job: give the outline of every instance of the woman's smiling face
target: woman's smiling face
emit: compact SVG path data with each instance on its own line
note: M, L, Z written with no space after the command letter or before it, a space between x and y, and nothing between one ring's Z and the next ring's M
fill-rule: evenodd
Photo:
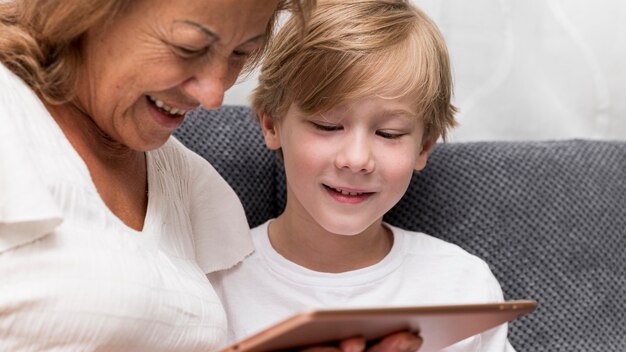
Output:
M277 5L277 0L179 0L136 0L122 13L103 26L91 29L86 35L83 46L83 64L79 71L79 82L77 88L77 106L90 116L101 131L113 140L134 150L144 151L159 148L183 121L184 113L201 105L208 109L220 107L224 92L234 84L249 55L264 44L268 22Z

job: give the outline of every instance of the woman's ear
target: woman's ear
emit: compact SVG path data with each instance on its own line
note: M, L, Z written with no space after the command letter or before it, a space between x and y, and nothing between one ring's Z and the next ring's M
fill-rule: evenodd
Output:
M270 150L277 150L281 148L280 140L280 136L278 128L278 124L276 124L273 118L265 113L259 113L258 116L264 137L266 145Z
M415 167L415 170L420 171L426 166L427 160L435 145L440 136L439 134L434 134L436 135L428 136L422 141L421 150L419 153Z

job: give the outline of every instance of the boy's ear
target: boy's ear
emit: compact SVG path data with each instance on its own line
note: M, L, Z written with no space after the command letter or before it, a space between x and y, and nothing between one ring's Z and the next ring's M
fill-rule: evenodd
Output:
M417 161L415 166L415 170L420 171L426 166L427 160L435 145L440 136L439 133L431 136L426 137L422 142L421 150L418 156Z
M258 116L264 137L266 145L270 150L277 150L281 148L280 141L280 137L278 129L278 124L275 124L274 119L268 115L264 113L259 113Z

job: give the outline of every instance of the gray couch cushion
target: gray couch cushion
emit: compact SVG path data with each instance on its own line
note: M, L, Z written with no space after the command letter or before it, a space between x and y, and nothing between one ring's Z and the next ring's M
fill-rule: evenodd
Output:
M498 278L507 299L535 298L541 303L536 312L510 324L510 339L519 351L626 351L626 144L574 140L560 142L451 144L437 147L424 171L414 177L409 191L402 200L386 217L389 222L404 227L425 232L457 244L487 261Z
M534 298L541 304L535 313L511 323L509 338L518 351L626 351L626 143L572 140L557 142L514 142L458 143L437 145L425 170L415 174L407 194L385 218L391 223L411 230L422 231L457 244L487 261L500 282L507 299ZM275 155L265 149L260 130L247 107L225 107L216 111L196 110L175 134L183 143L209 160L234 188L244 204L250 225L255 226L280 213L285 201L283 169Z

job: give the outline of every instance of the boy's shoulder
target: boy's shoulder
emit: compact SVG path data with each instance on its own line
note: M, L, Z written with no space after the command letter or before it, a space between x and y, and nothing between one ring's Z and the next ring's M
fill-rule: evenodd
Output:
M436 261L455 262L461 265L467 265L484 267L487 266L486 262L477 256L469 252L458 245L424 233L407 230L387 224L387 225L394 233L395 240L399 241L403 244L406 255L412 257L416 257L431 261Z
M440 298L447 297L456 302L460 298L448 295L460 291L464 292L462 301L469 302L476 302L497 301L502 299L502 292L498 282L487 262L457 245L423 233L404 230L399 228L390 226L394 231L395 239L403 245L404 256L402 266L411 274L404 274L422 278L419 282L440 293Z

